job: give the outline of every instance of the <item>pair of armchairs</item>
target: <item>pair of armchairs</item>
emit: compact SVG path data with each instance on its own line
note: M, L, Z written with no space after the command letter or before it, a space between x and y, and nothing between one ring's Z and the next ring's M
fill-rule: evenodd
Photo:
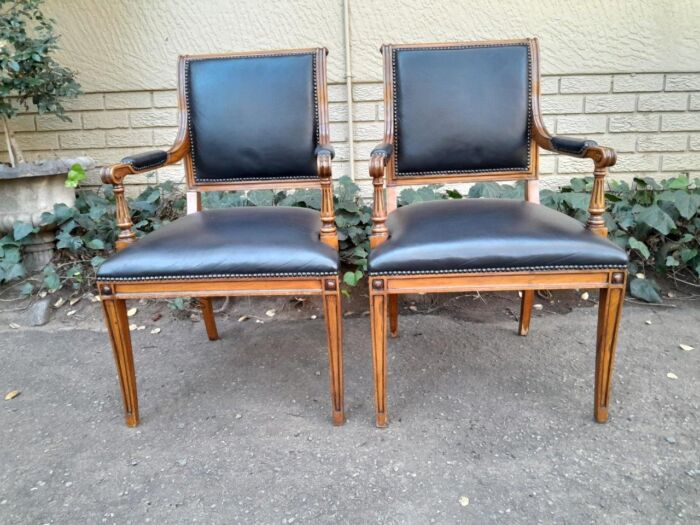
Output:
M424 45L384 46L385 138L371 153L370 172L374 187L369 283L377 426L387 425L387 332L397 336L399 294L510 290L523 292L519 333L526 336L536 289L600 289L595 378L594 415L598 422L607 421L612 369L626 281L626 253L607 240L604 222L604 179L616 153L589 140L550 136L543 125L539 107L538 41L529 40ZM342 322L337 233L334 220L326 71L326 49L303 50L182 57L179 62L180 130L173 148L131 156L103 170L103 181L114 186L119 230L118 252L99 268L97 281L116 361L128 426L139 424L135 374L125 300L148 298L198 297L209 340L218 338L211 301L213 297L260 295L322 295L328 340L332 423L344 423ZM136 241L124 195L124 178L131 174L142 173L183 160L186 172L188 215ZM588 158L594 161L594 184L587 225L538 204L538 147L562 154ZM525 201L465 200L431 202L395 209L397 186L431 183L473 182L488 180L526 181ZM201 210L201 192L208 191L320 186L323 201L320 213L308 209L279 207Z

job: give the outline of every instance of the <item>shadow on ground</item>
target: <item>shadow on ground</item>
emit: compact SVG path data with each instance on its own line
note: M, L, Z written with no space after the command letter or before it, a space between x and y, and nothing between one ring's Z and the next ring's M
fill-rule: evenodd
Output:
M167 311L155 322L157 305L141 305L132 321L145 329L133 331L142 423L136 430L124 427L114 365L97 304L83 303L79 313L39 328L0 326L0 389L22 391L13 401L0 401L0 523L287 523L296 522L331 523L680 523L700 520L699 391L700 350L682 351L679 343L700 347L700 308L627 307L623 317L609 424L599 425L592 420L595 308L577 308L566 314L546 304L534 319L529 337L519 338L508 305L497 307L489 322L479 317L414 313L432 309L419 299L404 305L399 338L390 341L389 429L374 429L368 318L359 315L345 319L346 393L347 424L343 427L331 427L323 320L265 316L270 303L241 302L219 323L222 341L207 342L202 324L176 319ZM464 306L477 310L483 303L470 297ZM252 318L237 323L244 311Z

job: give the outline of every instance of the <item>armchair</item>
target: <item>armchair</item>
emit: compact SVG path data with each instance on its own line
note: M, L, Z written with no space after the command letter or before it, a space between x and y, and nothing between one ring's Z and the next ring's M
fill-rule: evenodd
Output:
M114 187L118 228L117 253L102 264L96 277L116 362L128 427L139 423L135 373L125 301L144 298L199 297L208 339L219 339L211 303L212 297L262 295L322 295L328 342L332 422L337 425L344 423L343 388L342 325L337 234L334 219L331 161L335 152L330 145L325 48L274 52L186 56L179 59L179 130L174 146L167 151L154 151L126 157L121 162L103 169L102 180ZM137 241L124 194L124 179L130 175L144 172L183 160L186 174L188 214ZM241 208L201 211L201 192L286 187L295 188L320 186L322 197L322 212L293 207Z
M377 427L387 425L387 332L398 335L398 299L399 294L510 290L522 292L519 334L527 335L536 289L600 289L600 296L595 373L594 416L597 422L607 421L613 363L627 273L627 254L607 239L604 221L604 180L609 166L615 165L615 152L590 140L551 136L544 127L539 108L539 69L537 40L523 40L384 46L385 137L382 144L372 151L369 169L374 189L373 223L368 263ZM587 225L538 204L538 146L557 153L594 160L594 182ZM473 199L423 203L396 209L396 188L402 185L485 181L490 180L525 181L525 202Z

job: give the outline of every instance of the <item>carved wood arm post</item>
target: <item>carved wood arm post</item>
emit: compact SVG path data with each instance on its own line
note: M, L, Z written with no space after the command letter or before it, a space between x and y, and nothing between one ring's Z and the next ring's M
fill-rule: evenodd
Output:
M132 229L133 224L124 191L124 179L127 175L134 174L147 173L157 168L176 163L186 154L189 143L186 133L186 125L182 125L186 120L182 113L181 118L181 123L176 144L168 151L155 150L126 157L119 163L103 167L101 171L101 179L103 183L112 185L115 196L117 226L120 230L116 244L117 252L136 241L136 236Z
M132 229L133 223L130 216L130 212L125 197L123 180L128 172L120 165L115 165L102 168L101 177L103 183L112 185L115 197L116 213L116 221L119 231L116 247L117 251L121 250L136 240L136 236Z
M594 181L589 210L589 218L585 227L600 236L606 237L608 232L605 226L603 215L605 211L605 177L607 173L607 168L614 165L616 161L616 154L613 149L599 145L591 140L558 136L551 136L546 129L540 117L536 115L534 119L534 139L540 147L552 152L580 158L591 158L594 162Z
M320 240L337 250L338 248L338 241L334 210L331 160L333 155L331 147L320 147L317 151L317 165L321 188L321 217L322 225L320 233Z
M374 194L372 216L372 228L370 238L370 247L373 248L379 245L388 238L388 229L386 225L387 213L384 180L385 168L392 154L393 150L391 144L386 143L379 146L372 151L370 161L369 171L373 181Z
M594 162L594 181L590 204L589 205L589 218L586 225L586 228L603 237L607 237L608 231L605 224L603 215L605 211L605 178L608 172L607 168L614 165L616 161L616 155L615 151L609 148L600 146L593 146L586 149L586 157L591 158Z

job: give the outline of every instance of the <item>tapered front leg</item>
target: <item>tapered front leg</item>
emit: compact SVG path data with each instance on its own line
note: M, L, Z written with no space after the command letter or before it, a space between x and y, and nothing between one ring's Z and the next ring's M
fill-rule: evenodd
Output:
M389 318L390 334L393 338L398 336L398 315L399 311L398 300L399 296L395 294L390 294L392 295L388 295L388 306Z
M332 423L337 426L344 424L345 420L344 411L344 392L343 359L342 314L340 290L338 285L339 279L324 279L324 291L323 295L324 315L327 329L330 385L332 408Z
M118 299L110 299L103 296L102 302L105 318L111 341L125 409L126 424L131 427L138 425L139 421L137 390L130 333L125 301Z
M524 336L528 334L534 300L535 292L534 290L526 290L522 292L519 326L519 335Z
M387 322L388 298L385 292L385 283L383 279L371 279L370 298L370 316L372 340L375 397L376 403L376 426L381 427L387 426L387 395L386 391L387 377L387 357L386 353L387 339Z
M216 324L211 298L198 298L199 301L203 319L208 337L211 342L219 339L219 336Z
M614 363L617 341L617 337L625 291L624 287L601 289L600 293L596 353L594 408L594 417L597 422L602 423L608 421L608 412Z

